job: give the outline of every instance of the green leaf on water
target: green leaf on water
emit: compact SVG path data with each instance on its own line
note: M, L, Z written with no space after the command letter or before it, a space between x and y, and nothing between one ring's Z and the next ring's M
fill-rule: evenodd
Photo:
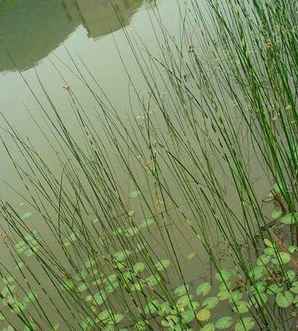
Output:
M223 278L226 282L231 279L234 275L234 273L230 271L222 270L220 272L216 274L216 279L219 279L217 280L222 281Z
M210 291L211 290L211 286L209 282L205 282L201 284L197 287L196 292L197 295L201 295L206 296Z
M145 264L141 262L137 262L133 267L134 272L137 273L143 272L145 269Z
M107 320L111 320L111 315L109 311L107 310L105 310L101 312L97 315L98 320L103 321L101 322L106 322Z
M140 191L136 190L129 193L129 198L134 199L138 197L141 193Z
M281 223L289 225L298 224L298 213L290 213L288 214L287 214L280 218L280 220L279 220Z
M21 216L22 221L23 220L26 220L30 218L32 215L32 213L31 212L27 212Z
M266 271L265 267L261 265L256 265L258 266L255 266L253 270L249 272L249 278L250 276L253 280L257 280L261 279L266 272Z
M102 293L98 292L94 294L95 303L98 305L102 305L104 302L106 298L106 294L104 292Z
M295 282L291 285L293 285L290 289L290 291L296 294L298 294L298 281Z
M145 313L151 315L149 314L153 314L158 312L160 308L160 304L158 300L157 301L156 299L151 301L145 306L144 310L145 308Z
M177 306L180 308L185 308L185 307L190 305L190 300L192 300L192 299L191 295L190 297L187 295L183 295L185 296L181 296L177 301Z
M272 212L271 216L273 220L277 220L278 219L283 215L283 211L280 209L274 209Z
M270 257L275 255L275 252L274 248L270 247L268 247L264 249L264 254L268 256L270 256Z
M126 250L121 250L123 251L119 251L113 254L113 258L114 257L116 261L121 262L125 261L130 254L130 251Z
M260 255L257 260L257 265L266 265L270 262L271 258L270 256L266 255Z
M233 318L229 316L225 316L220 318L215 322L215 327L216 329L220 329L221 330L230 328L233 323Z
M205 308L202 309L198 312L196 316L197 320L202 321L206 321L210 319L211 315L211 313L209 309Z
M209 323L207 324L201 328L200 327L200 331L215 331L215 327L214 323Z
M195 318L195 314L194 314L193 310L187 310L181 313L181 315L182 319L184 323L188 323L192 322Z
M288 308L293 302L294 298L293 294L289 291L285 291L285 292L278 293L276 297L276 302L279 307L284 308Z
M281 260L283 264L286 264L290 262L291 258L290 254L285 252L281 252L280 255Z
M298 249L298 247L294 245L290 245L288 248L289 253L291 254L295 253Z
M86 289L87 291L87 285L85 283L81 283L78 287L78 291L81 292L85 291Z
M226 290L222 290L218 292L217 296L219 299L219 300L223 301L228 299L229 297L230 299L230 293Z
M237 312L241 314L247 313L249 311L248 307L248 303L244 301L239 301L236 303L236 307L233 309Z
M193 252L191 253L186 256L187 260L191 260L197 255L195 254L197 253Z
M239 321L238 321L236 325L235 326L235 331L248 331L253 329L255 325L255 321L250 317L246 317Z
M189 286L187 285L185 286L184 284L180 286L175 289L174 294L179 297L184 295L187 294L188 290L189 292Z
M118 324L123 320L124 316L122 314L118 313L114 314L113 315L113 322L114 326L116 324ZM113 328L112 330L114 330Z
M208 297L210 298L206 298L202 303L202 305L209 309L212 309L219 303L219 299L216 297Z
M158 261L155 265L158 271L163 271L170 266L170 261L165 259L164 260Z
M156 284L160 283L161 279L159 275L152 275L148 277L144 280L146 281L147 285L152 287L158 285Z

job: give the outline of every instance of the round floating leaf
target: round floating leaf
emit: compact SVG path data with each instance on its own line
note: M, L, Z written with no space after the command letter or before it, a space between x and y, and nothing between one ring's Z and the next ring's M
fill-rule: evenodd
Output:
M244 301L238 301L234 310L241 314L247 313L249 311L248 307L248 303Z
M160 316L164 316L170 314L172 311L171 307L169 303L169 302L166 301L166 302L161 303L159 307L159 312L158 312Z
M156 263L155 265L157 269L157 270L162 271L166 270L166 267L167 269L170 265L170 261L165 259L163 260L162 260Z
M230 328L233 323L233 321L232 317L228 316L226 316L219 318L215 323L215 328L218 329L222 330Z
M285 252L281 252L280 254L280 258L283 264L286 264L290 262L291 258L290 254Z
M130 254L130 251L126 250L122 250L124 251L119 251L114 254L113 253L113 257L117 260L115 261L121 262L125 261Z
M145 264L141 262L137 262L139 263L136 263L133 267L134 272L136 273L143 272L145 269Z
M102 305L104 302L106 298L106 294L104 293L97 292L94 296L95 301L97 305Z
M207 324L201 328L200 327L200 331L215 331L215 325L213 323L209 323Z
M201 284L197 287L196 291L197 295L201 295L205 296L206 295L210 292L211 288L211 286L209 282L205 282Z
M272 242L268 239L264 239L264 244L269 247L273 247L273 246Z
M276 297L276 302L279 307L284 308L288 308L293 302L294 298L293 294L289 291L285 291L285 292L278 293Z
M121 322L123 320L124 316L122 314L118 313L116 314L114 314L113 317L113 324L117 324Z
M275 255L275 251L272 247L268 247L264 249L264 254L268 256L270 256L270 257Z
M105 282L110 283L118 283L118 276L116 274L112 274L108 276L105 280Z
M226 290L220 290L222 291L218 292L217 296L221 301L226 300L229 298L230 298L230 293Z
M189 305L190 305L190 300L192 299L190 295L190 297L187 295L185 295L181 297L177 300L177 305L179 308L183 308Z
M295 253L298 249L298 247L294 245L290 245L288 248L289 253L291 254Z
M87 287L85 283L81 283L78 287L78 291L81 292L85 291L86 289L87 291Z
M256 265L258 266L255 266L253 270L249 272L249 276L255 280L259 280L259 279L263 278L263 276L266 272L266 271L265 267L261 265Z
M298 222L298 213L291 213L287 214L282 217L281 217L279 221L283 223L284 224L290 225L295 224L297 224Z
M145 307L145 313L148 314L153 314L158 312L160 308L160 302L159 304L158 300L152 300L152 301L148 303Z
M209 309L212 309L219 303L219 299L216 297L208 297L210 298L206 298L202 303L202 305Z
M272 211L272 215L271 216L273 220L277 220L278 219L283 215L283 211L280 209L275 209Z
M216 274L216 279L220 281L226 280L224 281L226 282L231 279L231 278L233 275L233 273L229 271L222 270L221 272L220 270L220 272Z
M101 322L106 322L107 320L111 320L111 315L109 311L107 310L105 310L101 312L97 315L98 320L103 321Z
M270 262L271 258L270 256L266 255L262 255L258 257L257 261L257 265L266 265Z
M176 288L174 292L176 296L180 297L181 296L186 295L189 290L189 286L187 285L185 286L184 284Z
M144 285L142 283L138 282L133 284L130 286L131 291L141 291L144 287Z
M267 292L269 294L276 294L282 292L283 288L282 290L282 287L276 284L272 284L268 287Z
M195 318L195 314L194 314L193 310L188 310L186 311L185 311L181 313L182 319L184 323L188 323L192 322Z
M141 193L140 191L136 190L129 193L129 198L134 199L138 197Z
M161 280L160 276L158 275L152 275L148 277L145 280L147 284L147 285L152 287L157 285Z
M26 220L30 218L32 215L32 213L31 212L27 212L21 216L22 221L23 220Z
M290 291L296 294L298 294L298 285L292 287L291 286Z
M197 253L193 252L191 253L186 256L187 260L191 260L197 255L195 254Z
M206 321L210 319L211 315L211 313L209 309L205 308L202 309L198 312L196 316L197 320L202 321Z
M248 331L253 329L255 325L255 321L250 317L246 317L239 321L238 321L236 325L235 326L235 331Z

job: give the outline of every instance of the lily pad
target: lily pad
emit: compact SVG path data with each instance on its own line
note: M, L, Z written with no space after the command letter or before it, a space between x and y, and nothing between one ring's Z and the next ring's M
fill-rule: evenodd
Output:
M207 324L201 328L200 327L200 331L215 331L215 327L214 323L209 323Z
M165 259L163 260L162 260L156 263L155 265L157 269L157 270L162 271L166 270L166 267L167 269L170 265L170 261Z
M209 309L205 308L202 309L198 312L196 316L197 320L202 321L206 321L210 319L211 315L211 313Z
M298 224L298 213L290 213L288 214L287 214L280 218L280 220L279 220L281 223L289 225Z
M211 288L211 286L209 282L205 282L201 284L197 287L196 291L197 295L201 295L205 296L210 292Z
M219 299L216 297L208 297L210 298L206 298L202 303L202 305L209 309L212 309L219 303Z
M227 329L229 329L233 323L233 318L229 316L225 316L220 318L215 322L215 328L218 329L222 330Z
M284 291L286 292L281 292L277 294L276 298L276 302L279 307L284 308L288 308L293 302L294 298L293 294L289 291Z
M189 286L187 285L183 285L185 284L182 285L178 287L174 290L175 295L179 297L184 295L187 294L188 290L189 292Z
M246 317L239 321L238 321L236 325L235 326L235 331L249 331L253 329L254 329L255 323L255 321L250 317Z

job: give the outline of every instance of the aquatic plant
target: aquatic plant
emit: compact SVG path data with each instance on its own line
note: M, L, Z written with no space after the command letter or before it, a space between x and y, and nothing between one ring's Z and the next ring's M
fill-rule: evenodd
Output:
M1 140L24 187L20 195L28 209L22 213L12 203L1 201L3 241L14 265L1 262L2 291L1 296L1 321L5 321L5 330L126 330L225 330L294 330L296 321L297 295L297 111L296 107L297 27L294 1L200 1L192 0L184 5L178 4L181 16L181 39L173 39L162 23L158 10L150 12L161 54L153 56L139 38L123 30L148 89L149 96L138 89L131 75L127 72L131 87L131 105L138 105L137 112L133 107L129 120L123 118L102 90L97 78L82 60L77 60L69 53L76 77L97 106L94 114L84 107L72 87L66 84L65 93L72 106L79 130L73 130L63 118L58 106L48 93L45 82L36 69L36 77L46 102L42 102L24 75L19 73L39 107L49 127L49 140L60 165L60 173L51 169L31 142L21 136L4 117L7 134ZM46 227L49 238L41 231L32 231L35 222ZM204 262L211 273L198 277ZM53 61L53 66L64 80L63 70Z

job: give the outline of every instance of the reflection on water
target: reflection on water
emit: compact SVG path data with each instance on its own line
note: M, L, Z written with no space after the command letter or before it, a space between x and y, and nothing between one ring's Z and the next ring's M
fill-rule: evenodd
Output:
M73 21L79 20L81 22L88 32L88 36L94 38L116 31L122 27L120 26L125 26L129 24L132 16L140 6L144 0L120 0L111 2L110 0L64 0L63 3L69 18Z
M45 57L56 48L80 25L84 26L88 33L88 37L97 38L120 29L122 25L128 25L133 15L142 4L144 0L50 0L15 0L13 4L4 10L0 5L0 71L26 70Z

